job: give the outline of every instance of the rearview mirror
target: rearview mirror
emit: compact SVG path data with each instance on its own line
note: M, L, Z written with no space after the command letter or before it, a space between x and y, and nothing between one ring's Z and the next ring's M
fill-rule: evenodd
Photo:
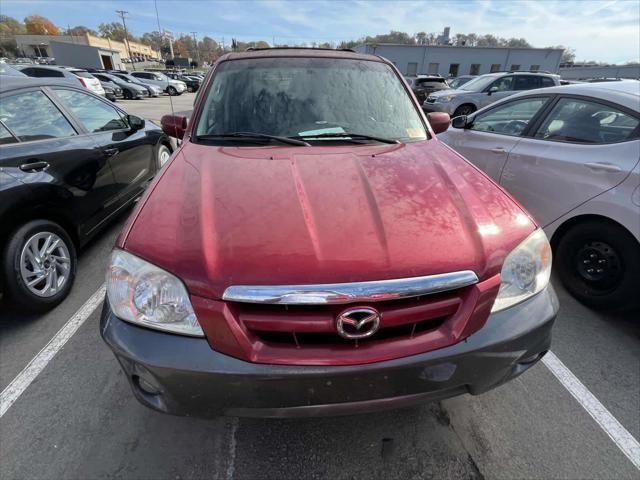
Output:
M134 115L127 115L127 122L132 132L133 131L137 131L143 129L145 125L145 120L141 118Z
M178 115L164 115L161 119L161 126L164 133L170 136L175 138L182 139L184 135L188 125L188 121L186 116Z
M466 115L462 115L460 116L454 117L451 122L451 126L454 128L462 129L463 128L467 128L469 127L471 123Z
M487 93L489 94L487 95L492 95L492 93L494 93L498 91L498 87L494 86L490 88Z
M433 130L435 134L441 133L447 130L450 124L450 117L448 113L442 112L431 112L427 114L427 119Z

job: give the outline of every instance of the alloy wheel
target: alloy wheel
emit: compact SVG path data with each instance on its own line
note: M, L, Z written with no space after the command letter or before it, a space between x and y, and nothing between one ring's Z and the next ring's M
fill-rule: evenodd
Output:
M27 240L22 249L20 259L20 269L21 279L30 292L40 297L52 297L62 290L69 279L71 263L69 248L59 236L51 232L39 232Z

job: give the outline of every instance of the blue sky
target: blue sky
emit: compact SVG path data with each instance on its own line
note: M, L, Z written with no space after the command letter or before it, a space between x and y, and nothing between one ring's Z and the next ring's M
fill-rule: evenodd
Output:
M492 34L504 37L523 37L537 47L561 44L575 48L578 59L619 63L640 60L640 0L542 0L536 1L514 0L434 0L378 1L358 0L269 0L265 1L243 0L234 1L204 0L157 0L161 26L176 33L197 31L199 38L208 35L219 41L233 37L246 41L263 39L271 43L274 37L278 43L337 41L396 30L412 33L441 31L444 26L451 26L452 32ZM134 34L139 35L146 31L157 30L154 2L150 0L0 0L0 13L20 18L35 13L46 16L60 26L82 24L95 29L99 23L117 20L115 9L129 10L127 25Z

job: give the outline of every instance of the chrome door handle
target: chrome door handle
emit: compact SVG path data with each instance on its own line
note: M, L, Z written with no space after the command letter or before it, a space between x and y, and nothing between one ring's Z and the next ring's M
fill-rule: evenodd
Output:
M590 162L585 164L585 166L594 171L613 172L620 172L622 169L617 165L609 163L599 162Z
M104 154L108 156L109 157L111 157L119 153L119 150L116 148L108 148L103 150Z
M491 149L491 152L499 154L506 153L507 153L506 149L503 147L496 147Z
M21 164L19 168L23 171L28 172L36 172L41 171L46 169L49 165L47 162L43 161L38 161L34 162Z

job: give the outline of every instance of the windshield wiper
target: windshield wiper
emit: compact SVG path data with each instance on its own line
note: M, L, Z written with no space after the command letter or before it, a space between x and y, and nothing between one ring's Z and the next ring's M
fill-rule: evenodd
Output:
M230 138L265 139L278 141L286 144L300 146L311 146L310 144L302 140L286 137L260 133L246 132L229 132L231 133L211 134L200 135L195 138L198 140L207 140L219 138Z
M390 139L374 136L362 134L343 132L335 133L337 132L313 134L305 135L298 135L292 138L316 139L317 138L340 138L358 140L362 139L365 140L372 140L377 141L383 143L391 144L395 144L402 143L398 140Z

